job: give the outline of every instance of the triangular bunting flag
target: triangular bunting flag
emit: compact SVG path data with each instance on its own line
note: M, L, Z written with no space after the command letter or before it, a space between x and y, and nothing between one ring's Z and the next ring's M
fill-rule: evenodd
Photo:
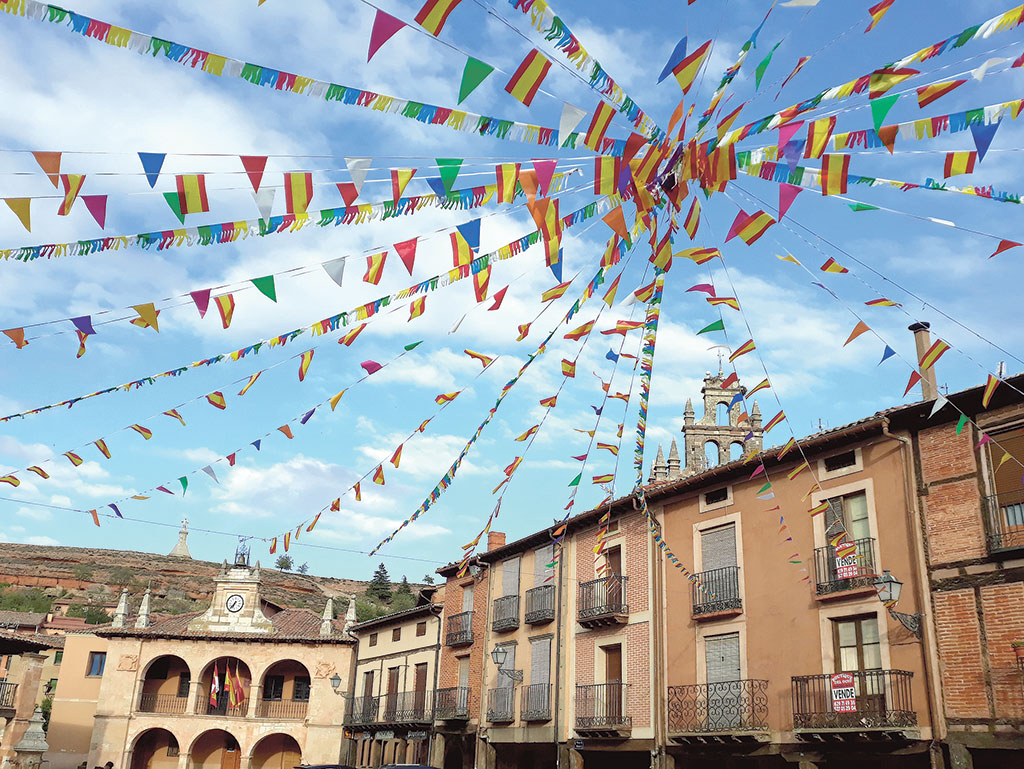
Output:
M394 244L395 251L399 256L411 276L412 276L416 252L417 242L417 237L412 239ZM336 281L338 282L340 286L340 281Z
M350 158L346 156L345 161L353 183L356 189L358 195L360 192L372 162L372 158L358 157Z
M61 152L33 151L33 155L37 163L47 176L56 190L59 185L59 176L61 161Z
M166 153L151 153L139 152L138 155L142 165L144 173L151 188L154 188L157 181L165 159Z
M971 131L977 150L979 162L983 160L990 146L992 140L999 126L999 122L997 121L986 125L981 123L971 123Z
M201 318L205 317L209 304L212 289L206 289L189 292L199 312Z
M267 162L267 156L239 156L244 169L253 188L253 193L258 193L261 181Z
M407 24L381 10L377 9L370 35L367 56L367 64L383 44Z
M322 266L332 280L340 287L342 286L343 275L347 258L341 257L323 263Z
M250 279L254 286L265 296L275 303L277 302L275 282L273 274L264 277Z
M468 57L464 69L460 86L458 104L460 104L494 71L494 67L472 57Z
M271 218L273 205L275 197L276 188L272 187L268 187L253 193L253 197L262 220L267 220Z
M558 141L560 146L564 145L568 138L575 130L584 117L588 114L587 110L582 109L566 102L563 106L559 122L559 126Z
M85 204L87 209L101 229L105 228L105 223L107 199L108 195L83 195L82 199Z

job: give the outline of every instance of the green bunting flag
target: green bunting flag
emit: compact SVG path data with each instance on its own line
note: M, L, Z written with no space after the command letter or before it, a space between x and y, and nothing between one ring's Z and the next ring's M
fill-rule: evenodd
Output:
M769 53L757 66L755 72L755 77L756 83L755 90L759 89L762 78L770 63L775 50L781 45L781 41L776 43Z
M865 211L878 210L878 207L871 205L863 203L855 203L851 204L848 204L850 208L853 212L860 212Z
M407 351L411 351L421 344L422 344L422 340L416 342L405 345L404 348Z
M273 302L277 302L275 282L273 275L251 279L252 283L259 291Z
M182 487L182 494L184 495L187 490L188 486L188 480L187 476L183 476L178 479Z
M960 435L965 425L969 422L969 418L966 414L962 414L959 419L956 428L956 434Z
M450 194L464 159L451 159L437 158L436 162L438 166L439 172L445 191Z
M710 324L697 332L697 336L698 335L706 333L713 331L725 331L724 323L721 319Z
M458 103L461 104L483 81L487 77L494 71L493 67L479 60L469 57L465 66L460 87Z
M568 485L570 487L578 486L581 482L582 474L578 474Z
M874 128L876 133L881 129L883 121L899 97L899 93L894 95L878 98L871 100L870 104Z
M182 225L184 225L185 221L184 216L181 211L179 197L177 192L166 192L162 194L169 206Z

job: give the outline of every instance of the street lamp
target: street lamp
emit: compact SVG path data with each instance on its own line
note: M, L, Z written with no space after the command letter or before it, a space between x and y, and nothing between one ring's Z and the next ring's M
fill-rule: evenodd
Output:
M339 689L342 683L341 677L336 673L329 679L329 681L333 691L337 694L342 694L343 697L345 692L340 692Z
M921 623L922 615L918 613L911 614L895 611L895 607L901 595L903 583L893 576L887 568L883 574L875 579L873 584L878 594L879 599L888 610L891 616L898 621L917 638L923 638Z
M514 682L523 682L523 671L519 670L510 670L503 667L508 657L508 650L504 646L496 645L491 653L492 660L497 668L499 675L504 675Z

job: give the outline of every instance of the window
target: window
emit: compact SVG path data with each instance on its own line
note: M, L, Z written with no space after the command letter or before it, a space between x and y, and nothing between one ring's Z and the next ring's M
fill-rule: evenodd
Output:
M392 632L392 642L401 640L401 627L395 627Z
M705 505L711 505L725 502L728 498L728 488L724 488L708 492L704 496Z
M622 575L622 569L621 546L616 546L607 549L605 553L606 563L605 575Z
M169 660L166 658L162 658L155 661L149 668L148 675L151 679L155 679L164 680L168 678L169 670Z
M63 657L63 651L59 650L55 652L54 661L54 665L58 666L61 665Z
M860 617L845 618L833 620L833 638L837 672L873 670L882 669L881 650L876 615L869 615Z
M371 633L369 637L368 645L371 647L377 646L377 633Z
M737 566L736 539L735 524L729 524L701 532L702 571L706 572L719 569Z
M296 677L294 681L293 701L309 701L311 684L309 677Z
M427 631L427 625L426 621L417 623L416 628L416 636L419 637L425 636Z
M829 499L829 510L827 511L825 523L827 536L836 533L835 523L840 522L845 529L850 540L860 540L870 538L871 534L866 498L866 493L862 491L857 493Z
M279 701L283 698L284 680L284 675L268 675L265 679L263 690L263 700L268 700Z
M709 468L718 466L720 463L720 449L717 443L711 441L705 442L705 454L706 466Z
M51 678L45 686L45 695L53 695L56 689L58 680L57 678Z
M473 582L463 586L462 595L462 613L473 612L473 597L474 589Z
M607 533L611 534L612 533L619 531L619 522L617 518L613 520L609 520L607 526Z
M835 455L824 459L824 466L826 471L832 472L856 465L856 452L853 450L850 451Z
M167 753L166 753L168 757L177 757L180 755L180 751L179 746L175 743L167 746Z
M85 676L102 676L104 671L106 655L106 652L90 652L88 658L87 672Z
M184 671L179 674L179 680L178 684L177 697L183 698L188 696L190 685L189 673Z
M520 560L519 556L505 560L502 564L502 597L519 595Z

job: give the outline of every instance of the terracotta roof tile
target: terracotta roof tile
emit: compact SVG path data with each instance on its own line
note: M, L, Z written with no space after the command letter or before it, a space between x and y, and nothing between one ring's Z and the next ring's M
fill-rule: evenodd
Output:
M296 608L282 610L273 614L269 618L274 628L275 633L230 633L189 631L188 624L205 612L191 612L158 619L150 628L136 629L132 618L125 628L113 628L108 625L97 631L97 635L110 636L155 637L193 639L248 640L274 642L297 641L308 641L342 643L355 643L354 639L343 631L345 621L337 619L332 621L333 631L330 636L321 636L320 631L322 620L321 615L309 609Z

